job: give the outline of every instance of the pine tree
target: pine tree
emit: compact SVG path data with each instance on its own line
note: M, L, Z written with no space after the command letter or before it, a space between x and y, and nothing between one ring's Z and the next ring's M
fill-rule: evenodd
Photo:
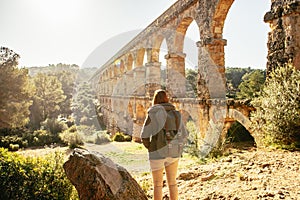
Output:
M30 99L33 94L34 88L30 81L27 69L18 69L18 59L21 57L13 51L5 47L1 47L0 52L0 128L10 128L21 127L27 124L29 120L29 106L33 103Z
M35 96L33 98L33 104L31 107L31 125L35 128L39 128L41 122L46 120L48 118L57 118L60 113L61 115L61 109L59 105L63 102L66 98L62 89L62 85L60 81L55 76L51 76L39 73L33 78L36 88Z

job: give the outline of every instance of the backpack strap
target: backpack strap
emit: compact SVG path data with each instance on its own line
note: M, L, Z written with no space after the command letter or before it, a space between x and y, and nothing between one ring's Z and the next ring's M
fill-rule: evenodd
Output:
M175 117L176 129L177 132L179 129L180 124L179 119L175 110L172 110L173 113Z
M166 117L166 121L164 127L165 132L169 132L168 131L167 119Z

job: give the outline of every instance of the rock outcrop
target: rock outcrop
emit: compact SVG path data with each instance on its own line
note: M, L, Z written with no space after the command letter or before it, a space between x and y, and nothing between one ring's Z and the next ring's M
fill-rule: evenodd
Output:
M78 192L80 200L132 200L143 200L148 198L135 180L131 176L126 169L116 164L110 159L105 157L101 154L96 152L90 152L86 150L80 149L75 149L73 153L70 156L68 161L64 164L64 168L67 176L71 182L76 188Z

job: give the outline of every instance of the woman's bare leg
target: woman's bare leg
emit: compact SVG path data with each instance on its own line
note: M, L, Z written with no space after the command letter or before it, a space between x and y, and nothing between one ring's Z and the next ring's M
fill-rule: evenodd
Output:
M178 200L178 192L177 179L176 181L177 176L178 164L178 160L165 167L166 171L167 180L169 191L170 196L170 200Z
M165 169L160 169L158 170L152 171L153 184L154 188L154 196L153 194L154 198L152 199L157 200L162 200L163 196L162 190L163 186L163 170Z

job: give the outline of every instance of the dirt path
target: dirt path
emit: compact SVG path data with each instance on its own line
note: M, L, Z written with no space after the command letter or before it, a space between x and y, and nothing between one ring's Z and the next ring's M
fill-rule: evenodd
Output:
M91 151L95 151L101 153L106 156L113 160L116 163L122 166L133 175L138 175L144 173L149 172L149 166L147 150L141 144L130 142L111 142L111 143L100 145L86 143L83 147Z

